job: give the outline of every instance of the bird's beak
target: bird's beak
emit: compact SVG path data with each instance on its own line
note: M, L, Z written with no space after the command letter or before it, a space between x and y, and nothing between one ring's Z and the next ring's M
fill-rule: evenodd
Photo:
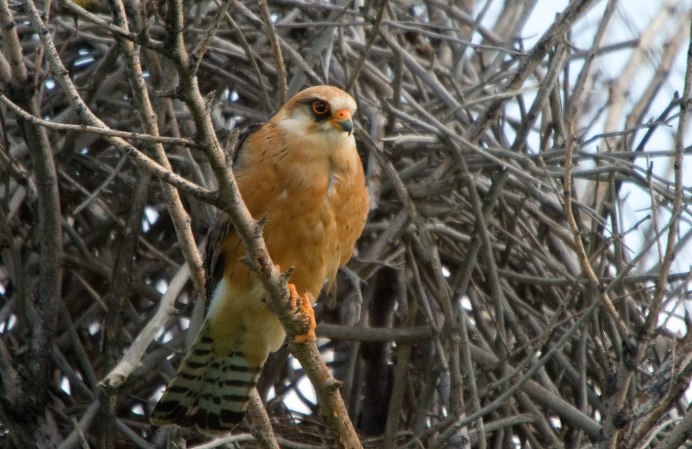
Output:
M331 125L335 128L349 133L349 135L352 134L354 127L351 114L348 109L344 108L335 112L331 120Z

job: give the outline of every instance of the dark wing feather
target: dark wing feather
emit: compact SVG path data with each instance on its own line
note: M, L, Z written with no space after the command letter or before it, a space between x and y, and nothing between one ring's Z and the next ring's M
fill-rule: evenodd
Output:
M233 225L225 213L220 213L213 222L208 232L204 258L204 266L206 274L205 285L206 294L205 311L205 315L209 308L212 296L217 285L223 277L225 261L221 248L221 244L234 229ZM242 150L244 144L248 137L260 129L264 124L256 124L250 126L243 131L238 138L233 156L233 164L235 165Z
M266 123L259 123L251 125L241 132L238 138L236 143L235 148L233 155L233 165L235 166L244 143L247 139L251 135L259 130Z
M214 290L223 276L225 262L225 258L221 249L222 243L233 229L233 225L225 214L219 214L213 223L208 233L204 256L204 265L206 274L205 287L207 298L205 305L205 315L209 307Z

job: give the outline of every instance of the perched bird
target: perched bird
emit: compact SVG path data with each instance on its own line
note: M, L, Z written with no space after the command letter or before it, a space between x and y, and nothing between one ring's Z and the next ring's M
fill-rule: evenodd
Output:
M273 262L283 269L293 269L289 284L293 306L302 309L305 317L312 325L306 335L296 337L297 342L314 340L314 313L311 306L323 287L333 285L338 269L348 261L365 224L368 208L363 169L355 144L352 117L357 105L351 96L336 87L323 85L305 89L291 98L268 122L254 128L239 140L234 172L243 200L255 219L266 217L264 239ZM285 331L280 322L263 301L265 292L261 284L241 261L246 249L227 217L222 215L210 230L205 255L207 298L206 317L199 334L152 413L151 422L156 425L176 423L209 434L218 434L232 430L243 418L251 389L255 386L263 365L270 353L279 349L285 338Z

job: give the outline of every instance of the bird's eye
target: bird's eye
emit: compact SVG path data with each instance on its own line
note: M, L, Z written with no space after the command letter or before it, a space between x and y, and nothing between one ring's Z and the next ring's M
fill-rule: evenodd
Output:
M319 115L323 115L329 112L329 106L323 101L319 100L316 100L311 103L311 109L314 114Z

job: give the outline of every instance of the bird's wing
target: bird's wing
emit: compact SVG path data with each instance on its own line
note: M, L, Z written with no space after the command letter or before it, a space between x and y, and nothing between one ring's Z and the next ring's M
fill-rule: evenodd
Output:
M224 213L219 213L212 223L207 235L207 239L204 257L204 266L206 274L205 283L206 296L205 313L207 312L215 289L220 281L223 277L225 266L225 259L222 242L234 231L234 227L227 215ZM261 129L264 123L252 124L242 132L238 138L233 155L233 162L234 168L237 168L239 156L244 149L244 144L249 137Z
M238 138L234 149L232 162L234 167L235 168L239 155L243 149L243 145L248 138L253 134L262 128L265 123L258 123L249 126L244 130L241 133Z
M205 286L206 294L205 315L208 310L214 291L219 282L223 277L225 261L221 244L224 240L233 230L234 226L225 214L219 214L215 219L208 233L204 257L204 264L206 275L206 279Z

